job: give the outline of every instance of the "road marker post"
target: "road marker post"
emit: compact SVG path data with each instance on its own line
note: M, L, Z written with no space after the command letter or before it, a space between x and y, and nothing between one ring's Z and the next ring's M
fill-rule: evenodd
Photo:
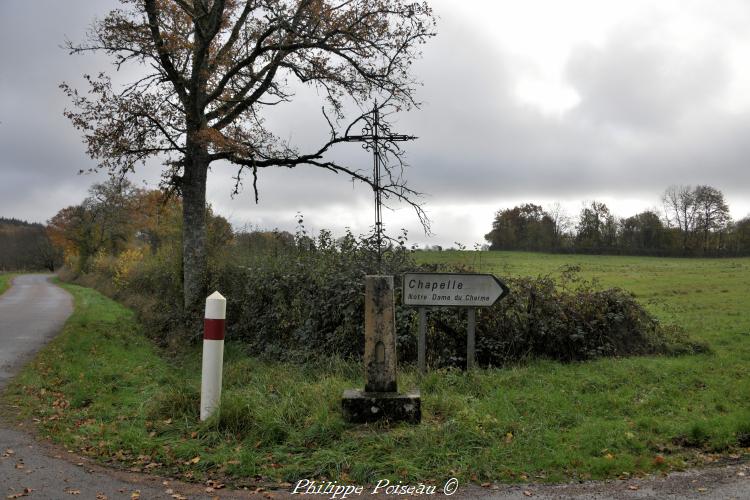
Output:
M204 336L202 366L201 398L200 407L200 420L203 421L209 418L218 407L221 399L224 342L226 311L226 300L217 290L206 299L204 322Z

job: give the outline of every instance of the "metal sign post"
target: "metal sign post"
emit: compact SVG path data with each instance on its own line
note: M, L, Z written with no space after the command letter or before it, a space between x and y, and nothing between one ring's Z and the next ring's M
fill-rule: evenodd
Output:
M475 317L476 308L470 306L467 310L467 370L471 370L474 368L475 360L475 337L476 315Z
M419 326L418 349L418 366L419 370L422 374L426 373L426 307L419 307Z

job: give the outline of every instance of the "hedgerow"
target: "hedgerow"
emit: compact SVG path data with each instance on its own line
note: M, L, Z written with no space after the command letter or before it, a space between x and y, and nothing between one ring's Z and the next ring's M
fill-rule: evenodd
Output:
M218 290L227 297L227 339L243 344L250 353L271 358L303 361L330 356L360 358L364 348L364 279L367 274L395 275L397 345L400 362L412 362L417 358L417 310L401 305L401 274L416 271L471 271L466 268L417 265L406 245L406 234L391 242L379 262L372 240L348 233L336 240L327 230L312 239L301 229L293 240L255 252L230 247L213 259L209 272L209 290ZM577 277L577 269L567 269L556 283L550 276L504 278L512 293L491 307L477 309L476 353L479 364L496 366L531 358L546 358L567 362L614 356L669 354L703 351L707 347L691 342L678 326L662 324L638 303L633 295L619 288L602 289ZM167 250L145 257L137 266L129 262L128 279L106 288L139 312L157 341L199 339L200 332L185 333L180 322L179 254ZM464 309L429 308L428 323L428 362L434 366L463 366L466 361L466 317ZM91 283L111 282L118 268L116 261L109 276L99 268L99 279L85 278Z

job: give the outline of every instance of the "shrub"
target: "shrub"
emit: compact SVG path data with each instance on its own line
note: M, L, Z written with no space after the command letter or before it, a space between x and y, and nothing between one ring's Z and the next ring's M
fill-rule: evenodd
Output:
M375 254L369 241L355 239L350 233L338 242L332 242L328 233L324 232L307 250L293 252L240 269L228 263L212 272L216 287L228 293L228 317L235 318L228 334L250 345L253 351L279 358L330 356L357 357L363 352L364 302L364 275L376 270ZM580 280L575 268L563 272L563 280L557 284L549 277L507 279L512 292L507 298L491 307L478 309L477 334L477 361L486 365L499 365L531 357L541 357L564 361L582 360L605 356L623 356L649 354L672 354L703 351L706 347L688 342L685 332L673 325L663 326L641 306L630 293L620 289L598 290L593 283ZM402 281L397 277L408 271L470 271L462 268L439 268L429 265L416 266L402 240L384 255L383 272L395 275L397 337L399 360L410 362L416 359L417 314L415 309L401 306ZM464 310L451 308L431 308L429 314L428 357L434 366L465 365L466 319Z
M328 231L322 231L314 241L299 232L294 246L274 255L260 255L241 265L229 259L211 268L211 289L218 289L228 297L227 316L233 320L228 323L227 337L247 343L253 352L266 354L276 358L316 358L327 355L348 357L361 355L364 345L364 275L380 272L397 275L411 268L413 264L403 244L403 238L383 253L382 268L378 266L377 255L369 239L356 239L350 232L335 242ZM400 309L397 317L400 349L402 353L413 344L410 325L411 316Z
M616 288L598 290L589 282L578 282L574 290L556 283L549 277L532 278L511 278L505 280L512 292L503 300L488 308L478 308L476 327L476 353L478 362L487 365L497 365L532 357L553 359L568 362L607 356L624 356L654 354L674 354L705 351L705 346L690 342L683 330L673 325L664 326L644 309L629 292ZM447 309L437 309L430 313L429 345L441 346L439 351L432 353L433 363L439 365L465 363L466 316Z
M114 273L112 279L113 283L119 288L125 288L135 272L136 267L142 262L144 253L142 248L132 248L125 250L118 255L114 265Z
M379 273L395 275L396 297L397 348L401 362L416 360L417 309L401 306L401 275L408 271L469 271L469 269L416 265L405 245L405 233L384 250L380 264L371 239L357 238L349 232L336 241L327 230L312 239L301 229L293 240L269 246L273 251L250 253L229 248L209 266L209 290L218 290L227 297L227 339L244 344L251 353L277 359L312 360L331 356L358 358L364 350L364 275ZM512 292L503 300L488 308L477 309L477 362L486 365L501 365L535 356L568 362L610 356L699 352L707 348L690 342L679 327L659 324L628 292L617 288L603 290L579 279L575 268L567 269L557 284L549 277L505 279ZM180 254L165 247L154 255L128 259L126 280L119 279L115 295L137 311L155 337L163 342L171 337L185 341L181 319ZM464 309L430 308L428 316L428 361L434 366L461 366L465 364L466 341L466 315ZM193 332L192 338L199 338L201 332Z
M150 334L159 343L164 345L173 340L180 340L184 345L186 336L182 315L182 297L180 252L169 246L164 246L156 253L146 257L130 270L126 286L118 290L115 296L137 312L141 322L145 323ZM199 338L201 332L192 332L192 340Z

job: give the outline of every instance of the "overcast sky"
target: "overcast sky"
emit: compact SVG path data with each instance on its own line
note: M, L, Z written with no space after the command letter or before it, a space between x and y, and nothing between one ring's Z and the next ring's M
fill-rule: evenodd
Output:
M723 191L736 220L750 214L750 52L750 3L744 0L700 1L573 0L443 1L431 2L439 18L438 36L429 42L413 70L424 85L417 94L423 108L398 116L396 131L420 137L407 145L409 186L422 192L435 236L424 236L412 211L405 207L383 213L388 229L409 228L411 242L450 245L457 241L472 247L489 231L494 212L524 202L559 203L574 217L585 200L605 201L616 215L627 216L658 206L661 193L671 184L709 184ZM82 74L111 69L105 56L69 56L60 46L66 38L81 40L89 23L116 4L110 0L0 0L0 183L0 216L44 222L65 206L81 202L91 184L105 176L76 174L92 165L79 135L61 114L68 103L57 86L63 81L78 83ZM210 173L208 198L216 210L235 225L294 230L296 212L302 212L310 229L330 228L339 234L346 225L361 234L373 223L372 190L337 175L308 168L260 172L260 203L256 205L249 190L231 199L233 169L217 164ZM283 137L304 145L325 139L325 124L319 116L320 99L316 92L301 90L294 104L267 114L269 123ZM368 168L372 159L358 147L338 153L352 165ZM153 184L158 178L158 165L139 171L133 181Z

